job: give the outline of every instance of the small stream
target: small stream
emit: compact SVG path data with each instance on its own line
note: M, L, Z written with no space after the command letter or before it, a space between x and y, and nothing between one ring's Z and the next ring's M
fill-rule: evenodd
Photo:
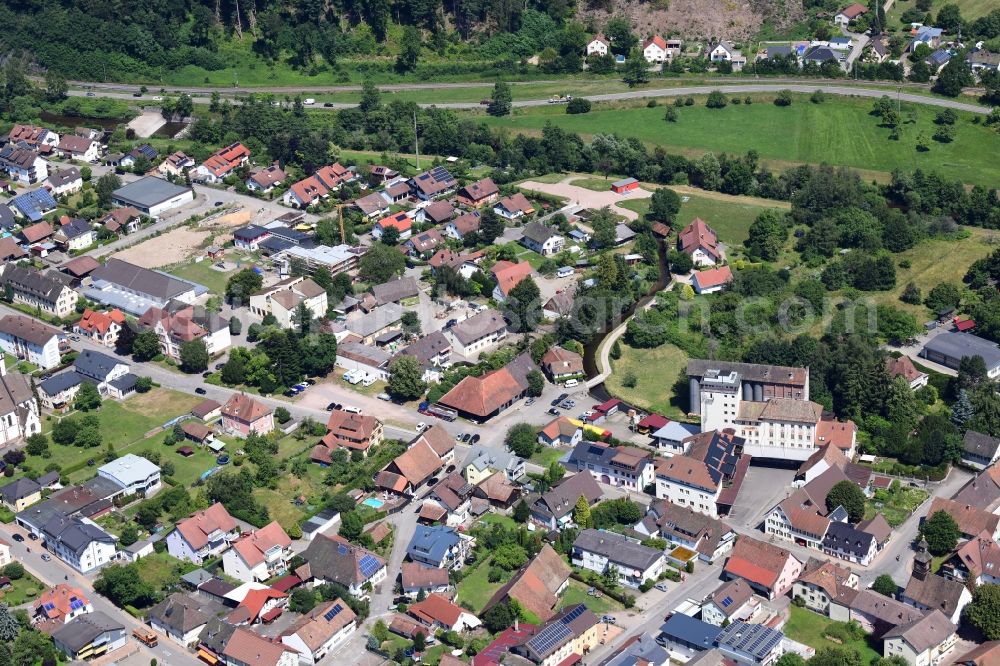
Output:
M658 244L658 259L659 277L647 293L634 304L624 311L621 321L625 321L633 315L636 310L643 307L654 299L656 294L665 288L670 279L666 244L661 239ZM616 321L607 325L604 331L585 345L583 359L585 375L589 378L600 374L597 357L598 350L606 336L617 327L620 321ZM590 394L597 399L603 401L611 398L603 383L590 388Z

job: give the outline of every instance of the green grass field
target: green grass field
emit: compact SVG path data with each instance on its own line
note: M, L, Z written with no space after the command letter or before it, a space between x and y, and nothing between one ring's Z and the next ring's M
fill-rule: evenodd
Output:
M970 237L961 240L933 239L925 241L895 256L897 265L897 287L891 291L865 294L877 303L887 303L913 314L920 323L933 317L931 311L926 306L903 303L899 298L908 283L912 281L919 287L924 297L935 286L942 282L950 282L962 288L962 278L973 262L988 255L995 249L1000 237L993 231L970 227L962 227L970 232ZM899 267L899 262L909 260L912 266L908 269Z
M566 454L566 450L554 447L543 446L541 450L531 455L530 461L547 469L552 462L556 462Z
M622 611L624 606L604 593L599 599L587 594L588 586L574 579L570 579L567 587L561 595L558 606L561 609L582 603L599 617L604 614L611 614Z
M139 576L143 581L151 585L157 590L161 590L179 581L181 575L198 567L192 563L181 561L164 552L151 554L138 560Z
M502 586L504 582L490 583L488 579L488 575L490 568L489 560L484 560L476 564L475 569L459 583L455 603L465 602L469 604L476 613L480 612L496 591Z
M197 397L165 389L155 389L149 393L136 395L123 402L106 399L96 414L100 420L103 443L101 448L89 449L62 445L50 442L49 449L52 455L49 459L29 456L28 463L34 471L41 469L50 461L54 461L64 468L79 464L91 458L98 462L102 457L103 447L111 443L119 455L129 452L137 452L145 448L157 447L161 448L162 436L156 436L145 442L145 434L172 418L187 412L200 401ZM88 466L70 475L73 481L85 480L94 474ZM46 422L46 430L51 430L51 422Z
M198 283L208 288L213 294L221 296L225 293L226 284L229 278L235 271L222 271L212 268L212 262L205 260L198 262L190 262L173 267L167 272L178 277Z
M789 607L790 616L782 630L788 638L805 644L818 650L827 647L836 647L842 645L823 637L824 630L831 622L828 618L820 615L810 610L791 605ZM881 653L872 647L880 642L873 640L858 640L843 643L843 646L855 649L861 656L861 663L871 663L881 657Z
M747 237L750 224L767 208L753 203L734 203L729 201L694 195L680 194L688 197L688 201L682 201L676 224L679 230L696 218L700 218L707 222L719 235L720 240L731 247L742 244ZM649 208L649 199L637 199L621 202L620 206L644 216Z
M621 341L622 355L620 359L611 361L613 372L607 379L605 384L611 394L635 406L653 411L673 419L684 420L685 415L673 399L673 385L685 371L688 357L681 349L669 344L652 349L639 349L631 347ZM636 386L632 388L625 387L622 382L629 372L634 374L638 380Z
M764 159L788 163L827 163L887 173L897 168L909 171L918 168L937 170L944 175L971 183L992 186L1000 177L1000 163L991 157L1000 152L1000 135L988 128L971 123L972 114L960 113L953 143L943 144L929 139L934 132L935 109L919 105L904 105L904 119L912 106L916 124L904 124L900 141L889 140L889 130L878 126L878 120L868 114L874 101L830 96L824 104L811 104L807 96L796 95L792 106L780 108L762 99L751 105L730 105L722 109L707 109L701 96L693 107L681 107L679 123L664 122L664 107L649 108L603 105L588 114L566 115L563 110L546 106L517 109L513 115L501 118L483 117L483 121L494 126L537 133L549 122L562 128L585 136L613 132L691 155L706 151L740 153L753 149ZM918 152L915 147L919 131L927 136L930 148L927 152Z

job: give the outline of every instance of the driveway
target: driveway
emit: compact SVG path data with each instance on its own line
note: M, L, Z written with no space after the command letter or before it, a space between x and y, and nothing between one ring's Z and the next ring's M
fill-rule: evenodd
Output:
M950 326L946 325L940 325L930 330L922 333L916 337L913 344L897 347L886 345L885 348L891 351L897 351L908 357L912 360L922 365L940 373L951 376L957 376L957 371L953 369L926 359L920 356L921 351L925 345L939 335L950 330Z
M579 177L572 174L559 183L551 184L534 181L524 181L519 187L566 198L569 205L595 209L606 207L612 208L614 212L623 216L630 220L638 220L638 213L619 206L623 201L648 198L652 196L652 192L641 188L632 191L626 195L616 194L609 189L612 181L608 180L608 191L596 191L571 184L568 182Z

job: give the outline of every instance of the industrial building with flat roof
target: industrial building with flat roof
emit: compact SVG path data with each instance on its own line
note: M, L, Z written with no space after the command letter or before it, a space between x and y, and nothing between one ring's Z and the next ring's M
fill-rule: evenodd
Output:
M194 191L190 188L176 185L164 179L151 176L147 176L114 190L112 197L112 203L117 206L132 206L150 217L159 217L163 212L183 205L194 200Z

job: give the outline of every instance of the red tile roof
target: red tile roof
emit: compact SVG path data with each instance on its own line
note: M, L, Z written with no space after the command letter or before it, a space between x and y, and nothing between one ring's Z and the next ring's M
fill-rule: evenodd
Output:
M251 152L242 144L237 142L223 148L212 154L203 164L204 167L217 177L223 177L233 170L241 165L244 160L249 158Z
M103 336L108 332L113 324L122 325L125 321L125 315L119 310L115 309L107 312L94 311L89 308L85 309L81 318L77 324L80 330L90 333L95 332Z
M707 289L716 287L733 281L733 275L729 266L727 265L716 268L695 272L693 278L699 289Z
M818 445L831 443L843 451L847 451L851 449L857 427L854 422L850 420L842 422L834 420L820 420L817 424L816 436Z
M237 523L221 503L215 503L206 509L198 512L187 518L177 523L176 528L192 548L197 550L208 544L208 536L215 531L230 532L237 529Z
M284 652L295 652L280 642L275 642L264 638L258 634L243 628L236 628L223 650L223 654L247 666L276 666L282 659Z
M686 253L691 254L700 247L706 252L717 259L721 256L717 248L718 242L716 232L703 221L699 218L695 218L685 229L680 232L678 239L681 250Z
M481 417L488 416L518 396L522 391L522 387L507 369L503 368L480 377L467 376L441 398L440 403L454 409Z
M491 272L494 276L500 289L505 296L520 282L531 274L532 268L528 262L514 263L504 260L500 260L491 268Z
M264 527L256 530L234 542L232 546L244 561L251 568L265 562L265 552L278 545L283 549L291 547L291 539L277 521L273 521Z
M737 541L732 553L725 567L725 571L733 576L737 576L772 590L788 559L792 557L790 552L780 547L745 536L741 536Z
M432 625L436 622L444 626L451 628L457 624L462 614L468 612L437 593L431 593L425 599L410 606L408 611L411 616L427 625Z
M266 416L272 412L270 408L263 404L246 395L246 394L233 394L221 410L224 417L232 418L243 422L252 423Z
M401 233L411 229L412 227L412 219L408 217L405 211L400 212L383 218L377 222L375 226L384 229L391 227L395 228Z

